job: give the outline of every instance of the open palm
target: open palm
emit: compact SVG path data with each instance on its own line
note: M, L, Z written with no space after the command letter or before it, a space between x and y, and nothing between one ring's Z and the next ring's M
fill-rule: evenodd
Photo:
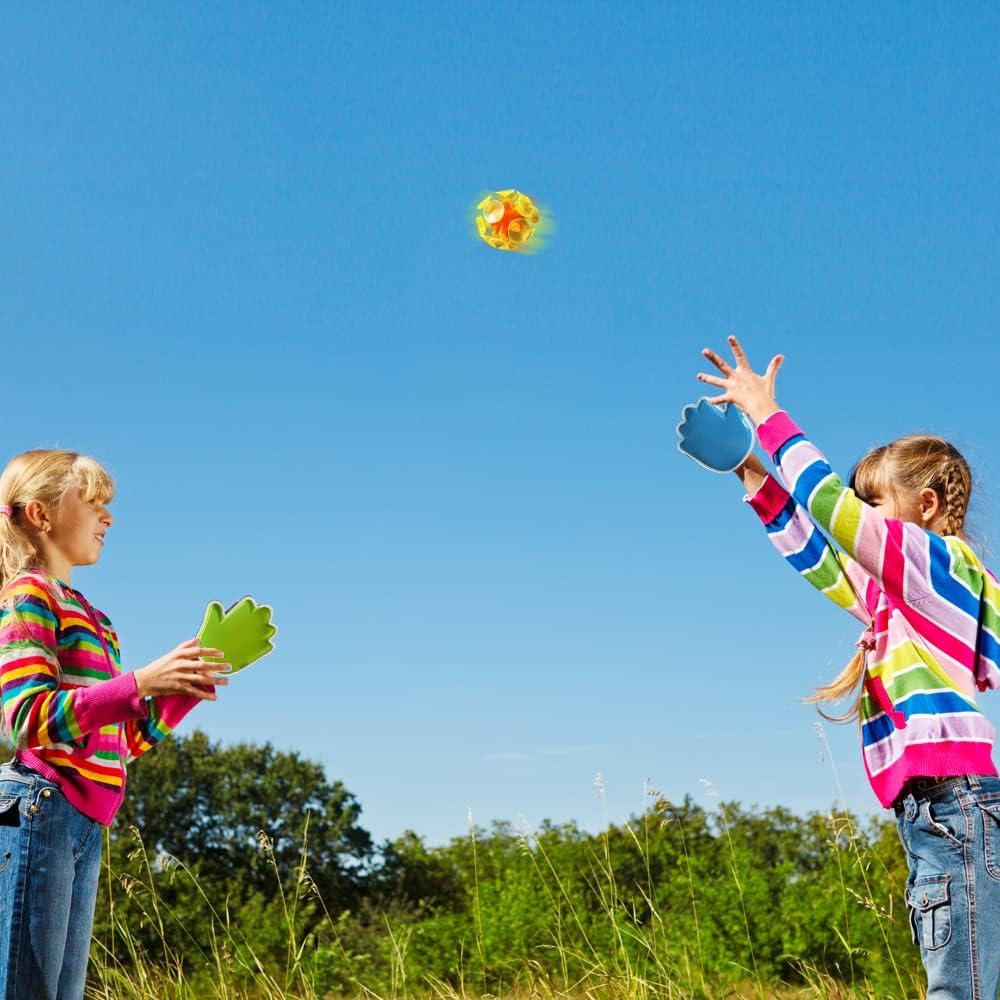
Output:
M735 366L729 363L713 350L706 348L701 353L721 372L721 377L702 373L697 374L698 380L723 390L722 394L711 399L712 404L733 403L750 416L753 421L758 424L779 409L775 399L775 385L777 373L784 360L783 355L774 355L763 374L756 373L751 366L739 341L735 336L730 335L727 339L733 354Z

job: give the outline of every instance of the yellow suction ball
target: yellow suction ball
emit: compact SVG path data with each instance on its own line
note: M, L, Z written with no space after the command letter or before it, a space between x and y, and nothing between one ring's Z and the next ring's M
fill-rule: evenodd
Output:
M479 238L493 249L531 254L543 246L551 229L551 223L547 209L540 209L532 197L516 189L498 189L484 195L475 207L473 218L475 229Z

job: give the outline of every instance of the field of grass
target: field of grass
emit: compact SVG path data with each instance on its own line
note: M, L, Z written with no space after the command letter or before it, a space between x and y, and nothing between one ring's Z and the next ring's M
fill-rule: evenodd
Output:
M295 872L281 872L265 835L255 847L273 867L276 892L272 900L237 900L201 885L197 872L169 857L150 858L137 835L125 871L105 868L107 914L100 914L87 997L91 1000L325 1000L349 995L377 1000L484 997L641 1000L922 997L922 976L899 901L905 874L886 823L863 831L850 816L836 813L794 822L785 814L755 815L718 803L708 837L706 817L654 795L644 816L593 837L567 827L528 831L471 829L468 838L420 857L462 873L460 903L403 907L388 899L363 913L338 912L319 895L309 871L308 833ZM789 864L788 831L809 828L814 847Z

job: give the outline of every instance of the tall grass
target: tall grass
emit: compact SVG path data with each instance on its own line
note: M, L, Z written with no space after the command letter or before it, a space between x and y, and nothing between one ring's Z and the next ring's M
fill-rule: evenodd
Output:
M423 971L410 951L422 928L412 914L387 912L368 923L360 939L356 915L331 913L309 876L307 836L293 878L282 877L266 837L260 835L257 847L272 864L278 892L268 914L282 947L263 949L226 898L210 898L194 871L174 858L150 858L136 831L130 872L105 870L111 909L107 932L94 946L88 1000L327 1000L345 994L375 1000L412 1000L416 997L450 1000L501 995L536 1000L564 997L616 1000L762 1000L791 997L871 1000L922 995L918 981L895 960L892 942L892 887L877 852L848 814L830 813L828 849L835 854L842 898L873 915L893 970L893 984L880 993L868 981L856 981L854 961L866 952L845 912L843 926L829 926L830 942L846 957L842 977L809 961L787 957L798 976L794 985L766 977L758 962L746 887L752 876L732 835L724 806L720 802L716 819L727 843L728 874L740 912L749 963L722 973L704 929L712 920L695 871L684 812L662 795L650 791L651 804L640 818L619 828L609 827L589 850L583 880L569 877L544 831L522 830L517 843L547 911L521 956L492 955L490 934L504 920L502 886L486 884L476 827L470 822L468 865L474 875L467 933L436 939L454 950L452 975ZM679 840L684 873L684 906L665 914L657 908L651 841L668 827ZM201 931L190 927L167 898L179 886L202 907ZM640 859L640 871L624 886L616 855L626 850Z

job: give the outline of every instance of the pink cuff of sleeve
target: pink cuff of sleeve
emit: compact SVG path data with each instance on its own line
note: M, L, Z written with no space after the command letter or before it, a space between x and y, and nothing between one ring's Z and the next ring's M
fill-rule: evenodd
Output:
M774 520L787 503L789 497L788 493L777 479L768 474L758 490L751 496L744 498L757 514L763 523L767 524Z
M794 422L785 411L778 411L759 424L757 428L758 439L768 455L773 457L784 444L793 437L802 434L801 430Z
M133 682L136 686L136 690L135 701L137 709L139 712L138 719L149 719L149 697L139 697L137 690L137 683L133 677Z
M160 710L160 721L172 731L202 700L192 695L185 695L178 694L162 696L156 699ZM203 685L204 688L214 691L215 685Z
M129 672L103 682L89 689L80 689L86 691L86 699L81 728L86 732L114 722L122 722L145 717L147 713L144 699L139 699L134 674Z

